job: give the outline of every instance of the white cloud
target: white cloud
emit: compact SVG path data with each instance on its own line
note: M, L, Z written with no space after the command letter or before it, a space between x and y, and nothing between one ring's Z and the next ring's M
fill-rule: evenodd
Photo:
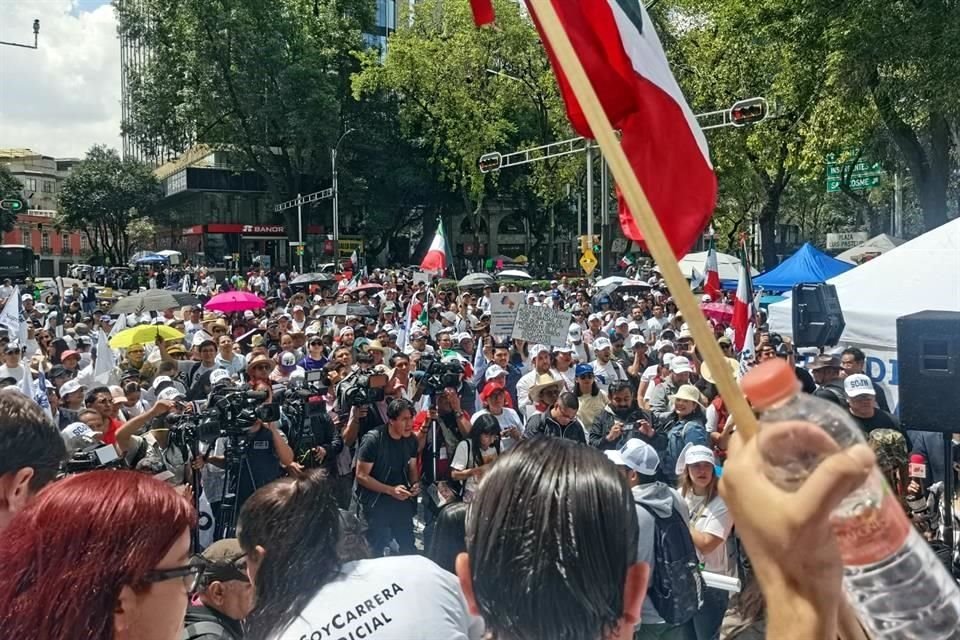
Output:
M120 49L113 8L103 0L0 0L0 40L33 43L32 23L35 18L40 19L39 49L33 50L0 45L0 147L25 147L44 154L60 157L82 157L93 144L105 144L119 149L121 112Z

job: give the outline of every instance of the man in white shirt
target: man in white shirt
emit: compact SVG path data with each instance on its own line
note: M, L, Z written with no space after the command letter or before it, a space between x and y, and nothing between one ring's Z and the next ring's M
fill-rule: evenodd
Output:
M606 392L609 385L615 381L623 381L628 380L628 376L622 365L611 358L612 345L608 338L602 337L596 339L593 344L596 359L590 363L594 370L596 382L598 386L602 391Z
M25 374L25 369L20 362L21 355L21 351L19 346L15 344L9 344L4 348L3 359L4 363L0 368L0 378L14 378L18 384L22 381Z
M648 339L654 340L658 339L662 330L669 324L669 320L663 315L663 308L661 304L655 304L653 307L653 316L647 320L647 325Z
M531 360L532 369L520 378L517 384L517 391L518 411L521 415L525 414L526 406L530 404L529 391L532 387L542 382L541 377L546 376L552 379L558 379L551 373L551 355L549 346L538 344L530 347L529 353Z
M552 372L555 378L562 380L566 391L571 392L575 392L576 386L575 374L574 349L570 346L558 347L554 349L554 365Z

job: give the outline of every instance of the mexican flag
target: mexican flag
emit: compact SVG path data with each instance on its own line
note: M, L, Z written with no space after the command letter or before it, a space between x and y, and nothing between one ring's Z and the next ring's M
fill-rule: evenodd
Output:
M718 267L717 254L712 239L709 247L705 264L705 280L703 286L704 292L710 296L712 301L716 302L720 300L722 295L721 291Z
M750 268L747 255L744 248L742 255L740 274L734 303L733 318L731 324L735 332L734 347L738 352L742 352L746 349L752 351L753 347L752 339L755 319L753 299L752 279L750 273Z
M442 220L438 224L437 230L430 247L423 259L420 265L421 270L427 272L444 272L447 264L446 242Z
M632 254L628 253L621 258L618 263L619 267L623 269L627 269L628 267L633 266L636 262L636 258Z
M717 181L709 156L707 142L671 71L661 43L643 4L638 0L550 0L613 127L621 131L621 145L677 258L687 254L702 232L714 210L717 193ZM583 137L594 138L582 109L551 48L547 48L572 126ZM621 195L619 215L624 234L631 240L642 241L642 236ZM482 25L493 21L493 8L491 0L471 0L475 22ZM528 2L531 15L537 20L536 13ZM542 41L547 42L538 21Z

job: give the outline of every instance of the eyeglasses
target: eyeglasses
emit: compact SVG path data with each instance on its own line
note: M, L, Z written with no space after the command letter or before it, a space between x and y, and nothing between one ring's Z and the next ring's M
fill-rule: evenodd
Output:
M143 582L150 584L175 579L181 579L188 593L191 594L195 593L206 565L201 560L193 559L189 565L162 570L156 570L148 572L143 578Z

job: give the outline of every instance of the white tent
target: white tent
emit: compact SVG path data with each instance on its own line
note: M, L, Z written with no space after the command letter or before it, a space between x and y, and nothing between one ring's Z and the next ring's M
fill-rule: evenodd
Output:
M739 279L741 265L741 261L738 257L731 255L717 252L717 258L719 277L721 281L728 280L735 281ZM688 280L692 277L694 270L699 274L704 274L706 270L705 266L707 255L707 251L702 252L692 253L686 256L678 263L682 272ZM755 269L751 268L751 275L759 275ZM657 267L654 270L658 271Z
M904 243L904 240L885 234L881 234L872 238L857 246L847 250L837 255L836 259L858 264L863 261L862 258L868 256L878 256L888 252Z
M902 316L925 310L960 311L960 219L956 219L828 281L836 287L846 326L841 341L841 346L857 346L869 355L867 373L875 380L884 382L889 388L896 383L896 319ZM772 330L785 335L792 335L792 299L769 305L769 323Z

